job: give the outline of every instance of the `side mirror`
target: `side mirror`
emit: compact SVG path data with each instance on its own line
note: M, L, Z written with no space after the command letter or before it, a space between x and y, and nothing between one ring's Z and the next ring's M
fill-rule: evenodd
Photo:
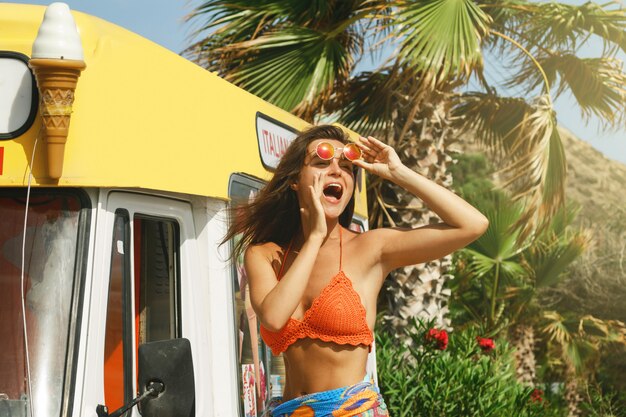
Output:
M150 395L139 402L139 410L143 417L193 417L195 406L195 385L190 340L182 338L148 343L139 346L138 360L139 374L138 382L141 393L147 392L153 383L163 384L164 388L156 397Z
M147 343L139 346L138 359L139 374L138 379L139 396L124 406L110 414L106 406L98 405L96 409L98 417L120 417L135 405L139 403L139 412L146 417L193 417L195 413L195 384L191 351L189 340L182 338Z

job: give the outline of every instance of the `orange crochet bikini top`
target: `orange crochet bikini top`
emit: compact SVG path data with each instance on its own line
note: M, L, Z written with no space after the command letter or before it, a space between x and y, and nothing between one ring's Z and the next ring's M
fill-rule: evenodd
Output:
M342 269L342 240L340 227L340 254L339 271L322 290L311 306L305 313L302 320L291 317L282 329L276 332L272 332L261 325L260 332L262 339L271 349L274 356L283 352L296 341L303 338L319 339L326 342L332 342L342 345L348 344L355 346L363 344L371 347L373 340L373 335L366 322L366 312L358 294L354 289L351 281L344 273ZM288 253L291 248L291 243L284 256L281 268L277 278L280 280Z

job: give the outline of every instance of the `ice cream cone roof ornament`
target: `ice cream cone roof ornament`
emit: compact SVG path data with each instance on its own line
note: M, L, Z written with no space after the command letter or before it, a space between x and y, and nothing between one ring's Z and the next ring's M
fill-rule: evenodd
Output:
M40 112L42 117L43 131L46 141L48 168L48 176L53 179L59 179L62 173L64 154L68 133L77 82L81 72L86 66L83 60L83 52L80 38L77 27L69 8L65 3L52 3L46 10L43 21L40 27L32 49L32 57L29 63L35 74L40 95Z
M43 20L32 48L32 58L61 59L77 60L82 61L84 59L80 36L73 17L67 4L59 2L56 2L49 5L45 12Z

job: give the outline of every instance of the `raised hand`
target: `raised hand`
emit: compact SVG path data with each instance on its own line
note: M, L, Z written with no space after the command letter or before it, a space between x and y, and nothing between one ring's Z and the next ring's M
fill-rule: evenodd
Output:
M326 238L327 227L324 210L322 203L323 193L323 188L325 173L318 173L315 177L313 186L309 186L309 193L305 193L305 197L300 209L303 229L305 240L312 237Z
M360 137L360 143L357 144L363 152L363 159L353 161L353 164L381 177L390 180L392 179L396 171L403 166L402 162L395 151L391 146L387 145L371 136L367 137Z

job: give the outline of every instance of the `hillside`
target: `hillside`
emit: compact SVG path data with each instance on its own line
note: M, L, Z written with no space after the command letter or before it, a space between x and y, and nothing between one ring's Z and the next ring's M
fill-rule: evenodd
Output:
M579 216L579 221L586 226L590 226L596 222L603 223L619 214L626 215L626 165L607 158L587 143L579 139L566 129L560 129L567 159L568 171L566 193L567 199L574 201L581 205L581 212Z
M601 224L606 223L608 219L614 218L619 213L626 218L626 165L607 158L601 153L566 129L560 128L567 161L566 199L577 203L582 207L578 220L582 225L589 226L597 222ZM484 153L483 149L473 141L469 135L463 135L458 142L454 143L450 148L451 152L472 153ZM498 179L494 177L490 179L498 184Z

